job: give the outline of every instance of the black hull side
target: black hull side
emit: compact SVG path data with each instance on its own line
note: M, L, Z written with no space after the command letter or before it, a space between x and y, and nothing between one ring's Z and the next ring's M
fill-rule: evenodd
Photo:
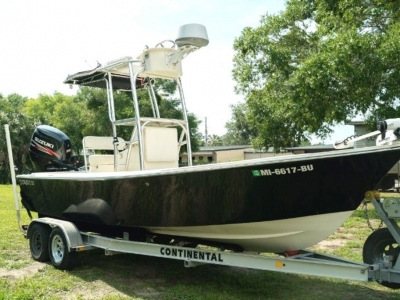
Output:
M400 158L400 148L392 148L387 151L374 152L369 151L348 155L319 156L314 159L306 158L302 160L284 159L274 162L267 161L253 165L246 164L217 168L198 167L190 171L192 167L182 168L177 172L140 176L134 175L117 177L97 176L90 178L91 173L75 172L76 176L71 176L71 172L64 178L60 175L54 178L39 174L18 176L23 200L30 209L46 216L84 221L88 223L132 227L200 226L270 221L354 210L358 207L366 191L374 188L389 170Z

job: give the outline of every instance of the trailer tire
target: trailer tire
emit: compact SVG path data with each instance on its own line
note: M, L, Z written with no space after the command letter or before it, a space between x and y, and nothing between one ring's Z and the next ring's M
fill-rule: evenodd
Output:
M367 239L363 247L363 259L364 263L371 264L375 263L376 261L383 260L384 257L389 255L393 256L393 266L399 258L400 251L400 247L388 229L389 228L382 228L373 232ZM394 289L400 289L400 283L386 282L381 282L377 281L382 285L389 288Z
M29 231L29 242L31 255L34 260L41 262L45 262L49 261L49 253L48 248L50 232L50 227L46 225L37 223L33 224Z
M48 246L50 259L54 267L61 270L68 270L73 268L75 262L76 254L77 253L69 252L67 241L64 233L59 227L55 227L51 232Z

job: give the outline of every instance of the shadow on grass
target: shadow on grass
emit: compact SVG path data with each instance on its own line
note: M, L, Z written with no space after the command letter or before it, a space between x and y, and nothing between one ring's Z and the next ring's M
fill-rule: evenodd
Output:
M375 283L364 283L315 277L288 274L222 266L206 265L188 269L184 267L182 261L136 255L125 254L109 257L105 257L101 251L82 253L79 259L79 263L69 274L80 278L87 283L101 281L129 298L158 299L293 299L400 299L400 292L387 289Z

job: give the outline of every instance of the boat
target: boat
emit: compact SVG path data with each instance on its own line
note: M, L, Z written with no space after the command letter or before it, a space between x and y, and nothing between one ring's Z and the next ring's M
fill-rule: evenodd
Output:
M109 136L86 136L82 142L84 166L80 168L71 161L71 142L66 134L51 126L41 125L34 130L30 146L30 155L35 172L17 176L23 205L30 212L37 212L39 217L48 217L70 221L81 230L105 235L122 237L125 233L133 240L191 247L201 244L239 251L282 253L307 248L325 239L342 225L360 204L366 191L371 191L400 159L400 147L395 140L400 121L386 122L374 134L380 136L379 147L352 148L349 139L335 145L338 150L318 153L293 155L202 165L193 165L190 142L188 119L182 85L182 60L189 54L207 45L208 37L204 25L189 24L179 27L178 36L171 48L164 47L165 41L153 48L147 48L137 58L123 57L91 70L69 75L64 83L103 88L107 89L109 114L112 130ZM154 81L161 78L176 81L182 105L183 120L160 117L154 90ZM126 119L116 119L113 93L117 89L131 92L135 115ZM151 117L140 116L137 88L148 88L153 113ZM133 132L129 138L116 136L117 126L130 126ZM179 166L179 154L186 146L188 166Z

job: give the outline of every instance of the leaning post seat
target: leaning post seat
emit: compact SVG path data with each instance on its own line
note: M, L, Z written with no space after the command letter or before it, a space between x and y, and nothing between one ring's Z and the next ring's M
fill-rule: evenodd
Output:
M179 166L179 154L178 133L177 128L165 127L161 127L147 126L143 128L144 154L144 166L146 170L156 169L173 168Z

